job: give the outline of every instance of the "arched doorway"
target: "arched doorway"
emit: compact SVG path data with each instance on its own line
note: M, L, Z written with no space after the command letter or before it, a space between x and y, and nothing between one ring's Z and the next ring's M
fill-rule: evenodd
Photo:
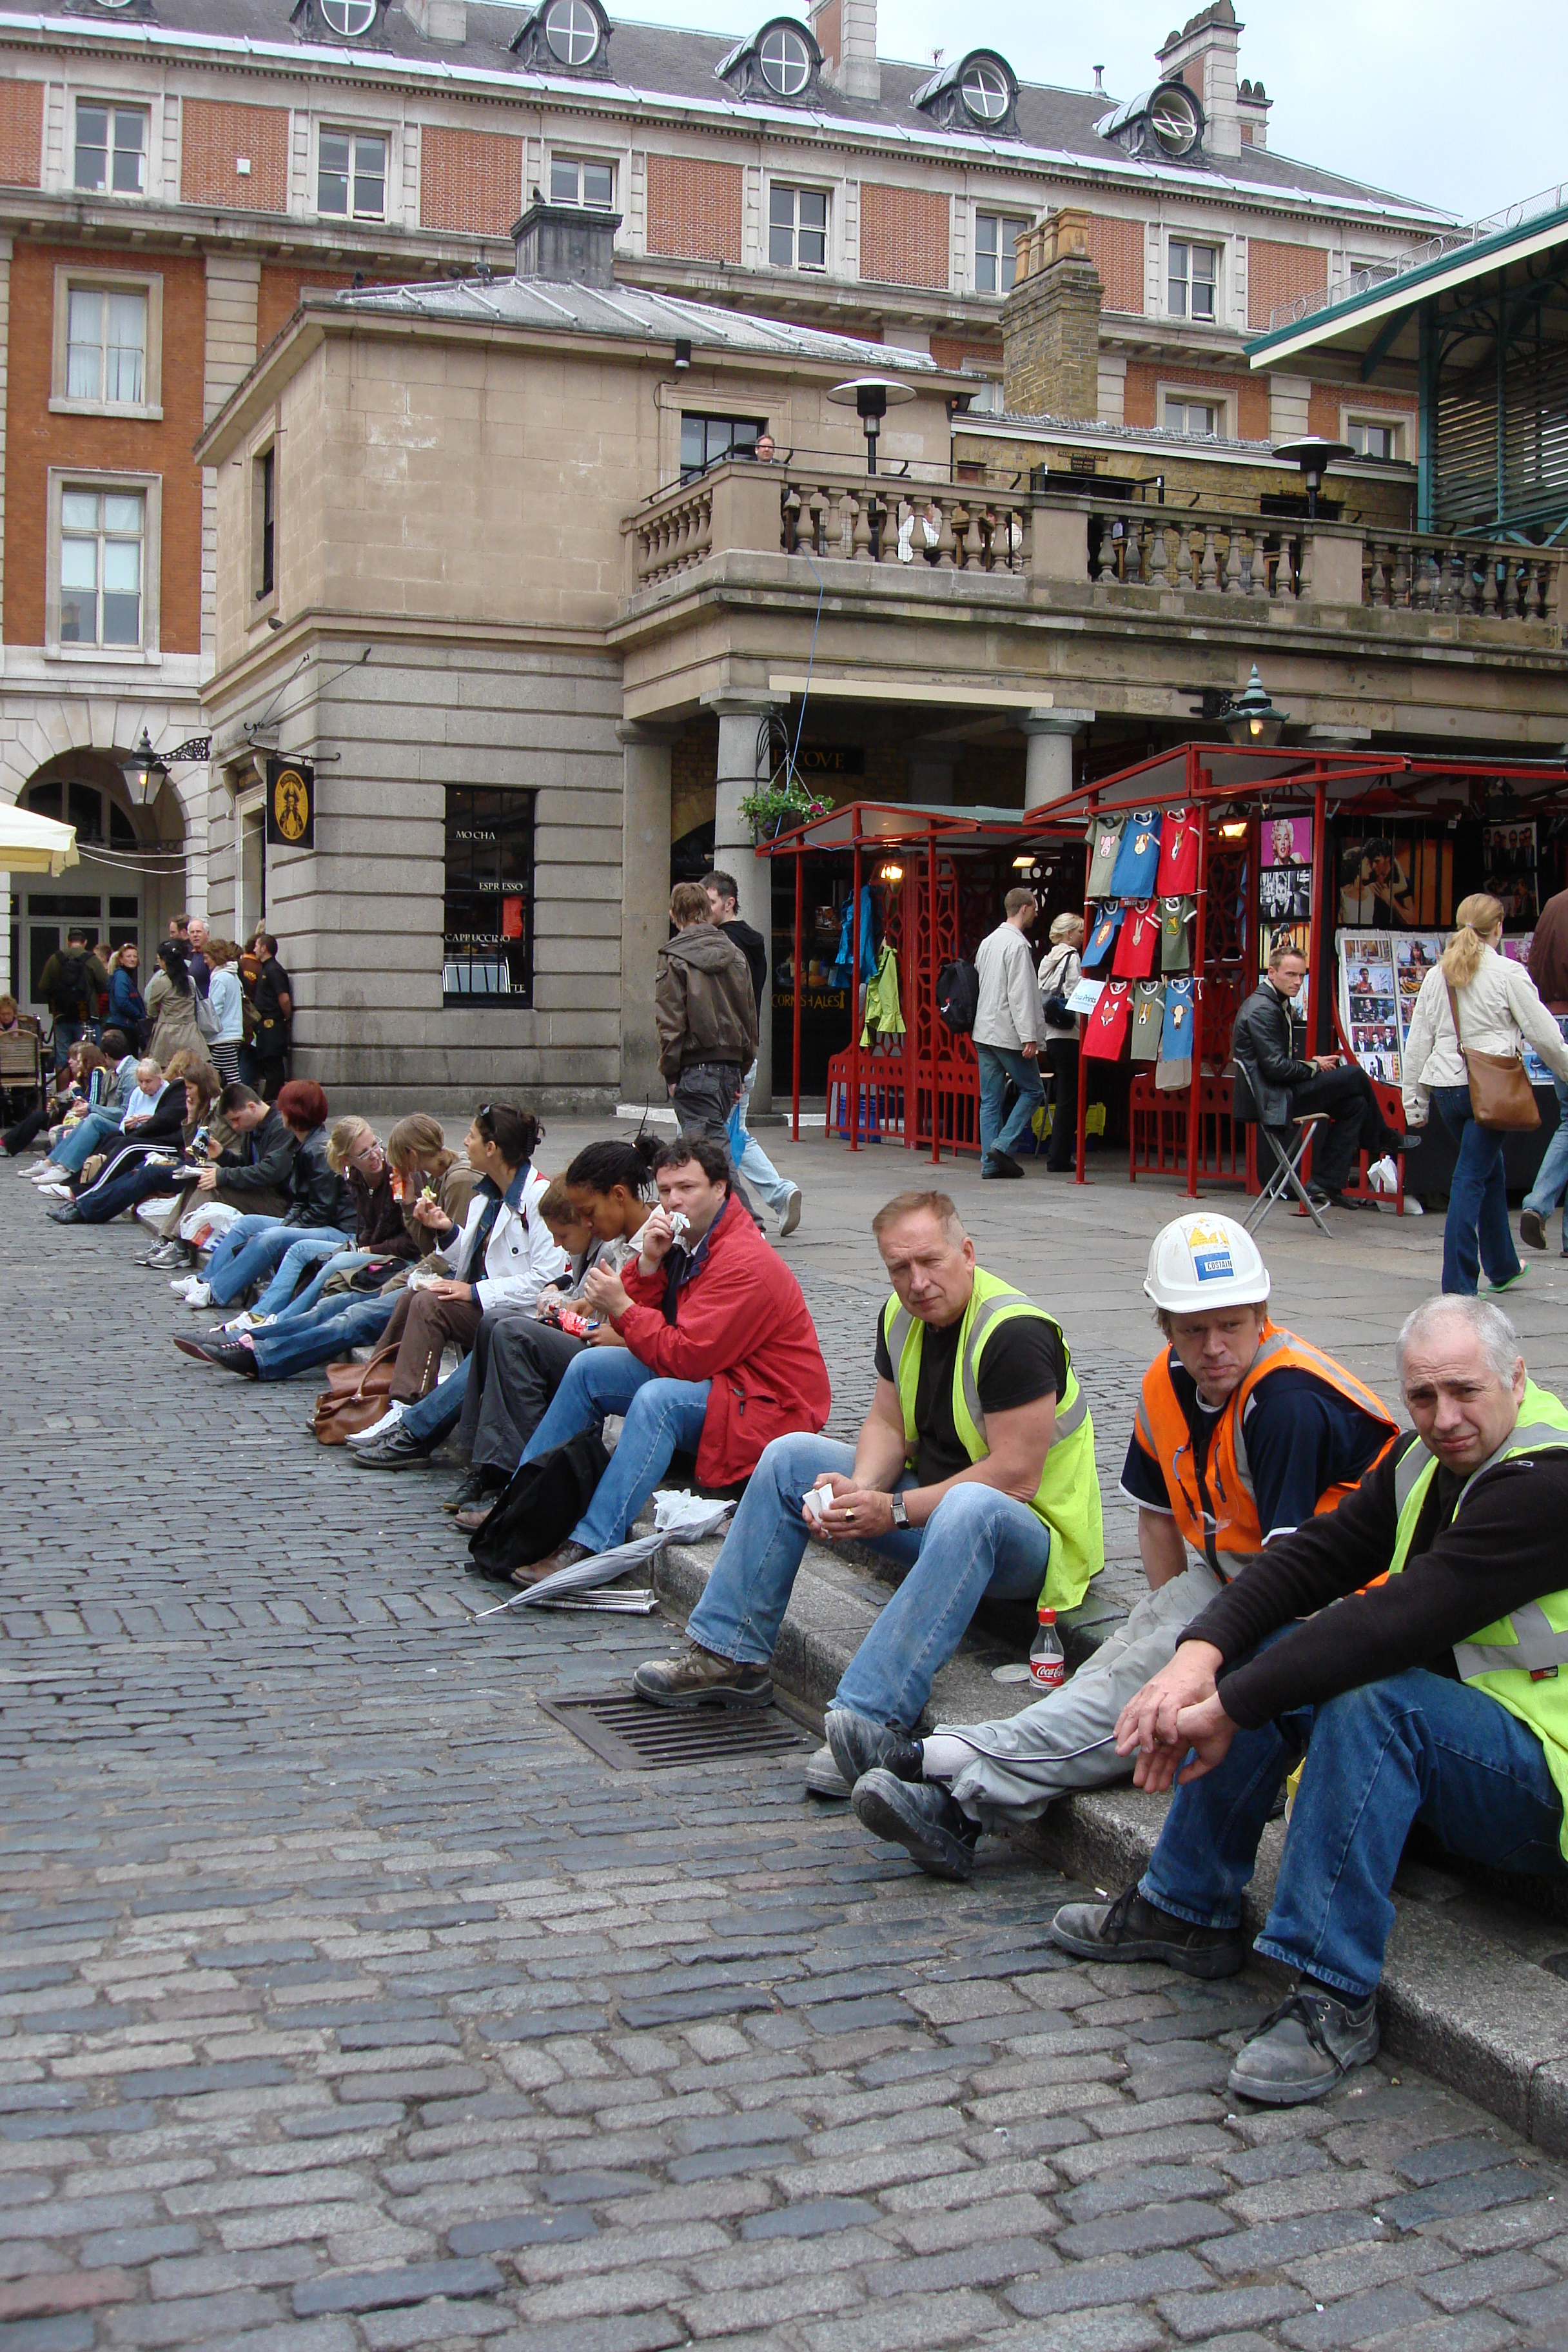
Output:
M12 986L23 1007L47 1017L47 1010L37 997L37 982L46 962L75 924L102 944L101 953L134 941L140 952L143 977L170 918L185 908L185 823L177 792L166 782L150 808L132 806L114 752L82 748L54 756L33 773L18 796L23 806L76 827L79 864L59 876L16 876L12 889L10 955Z

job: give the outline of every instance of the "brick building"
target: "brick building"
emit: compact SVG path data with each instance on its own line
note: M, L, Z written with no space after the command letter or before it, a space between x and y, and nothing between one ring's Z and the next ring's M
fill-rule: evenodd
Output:
M1235 10L1216 0L1164 47L1143 100L1019 83L1005 58L978 47L938 71L879 58L874 0L834 0L731 41L612 21L596 0L542 0L528 10L443 0L57 0L56 13L0 0L0 793L69 816L89 855L63 883L14 899L9 950L23 996L68 916L147 944L178 904L218 906L239 927L262 911L270 887L258 782L239 768L183 763L151 809L129 804L118 764L144 730L163 751L207 731L216 648L216 471L193 458L197 436L311 294L511 269L510 226L532 194L616 215L616 270L624 287L920 354L959 377L952 404L1002 420L1002 320L1023 232L1052 208L1076 205L1100 294L1097 320L1080 321L1077 401L1103 427L1239 446L1329 418L1395 467L1411 457L1406 404L1290 374L1259 385L1242 362L1244 339L1284 305L1390 257L1434 219L1424 210L1272 152L1262 87L1239 78ZM684 401L705 463L721 456L730 416ZM679 476L680 436L651 451L638 497ZM591 593L573 628L602 627Z

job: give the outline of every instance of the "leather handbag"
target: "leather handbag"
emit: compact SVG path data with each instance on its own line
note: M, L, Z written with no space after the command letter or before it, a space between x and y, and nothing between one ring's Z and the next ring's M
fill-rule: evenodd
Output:
M364 1364L350 1360L328 1364L325 1370L329 1386L315 1398L311 1423L312 1433L321 1444L342 1445L349 1437L373 1426L387 1412L397 1342L375 1351Z
M1526 1132L1540 1127L1540 1110L1521 1056L1493 1055L1463 1045L1455 988L1448 982L1447 993L1456 1040L1467 1070L1472 1113L1479 1126L1499 1132Z

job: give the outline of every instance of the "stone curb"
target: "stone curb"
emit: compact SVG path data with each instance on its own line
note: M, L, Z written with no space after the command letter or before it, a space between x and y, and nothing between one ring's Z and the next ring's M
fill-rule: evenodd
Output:
M1434 1866L1406 1859L1394 1890L1396 1915L1378 2002L1384 2047L1475 2101L1549 2154L1568 2155L1568 1983L1548 1961L1568 1969L1568 1926L1513 1903L1447 1861ZM872 1575L811 1548L781 1633L773 1665L778 1684L795 1704L819 1715L880 1597ZM1146 1867L1168 1803L1121 1787L1060 1800L1018 1842L1053 1867L1110 1892L1121 1889ZM968 1641L939 1680L940 1712L958 1721L1008 1712L1007 1698L990 1679L997 1650ZM719 1546L667 1547L654 1580L671 1614L683 1622L704 1587ZM1284 1838L1278 1823L1267 1832L1244 1913L1248 1933L1258 1933L1268 1908Z

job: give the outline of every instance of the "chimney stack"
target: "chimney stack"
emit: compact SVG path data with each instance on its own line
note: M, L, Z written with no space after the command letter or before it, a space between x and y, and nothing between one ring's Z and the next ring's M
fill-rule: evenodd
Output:
M1207 121L1204 144L1208 152L1217 156L1239 154L1242 145L1242 114L1238 100L1237 69L1238 37L1243 27L1237 20L1232 0L1211 0L1211 4L1187 21L1180 33L1173 32L1156 55L1163 79L1181 79L1201 101Z
M1063 206L1017 239L1016 282L1003 310L1005 409L1009 413L1092 422L1099 416L1100 321L1103 289L1089 248L1090 215L1082 208Z
M809 16L810 27L824 55L824 77L847 96L876 100L880 98L880 74L877 50L877 0L817 0Z
M611 213L573 205L554 205L542 201L536 191L530 207L512 227L517 278L607 289L615 285L614 240L622 216Z

